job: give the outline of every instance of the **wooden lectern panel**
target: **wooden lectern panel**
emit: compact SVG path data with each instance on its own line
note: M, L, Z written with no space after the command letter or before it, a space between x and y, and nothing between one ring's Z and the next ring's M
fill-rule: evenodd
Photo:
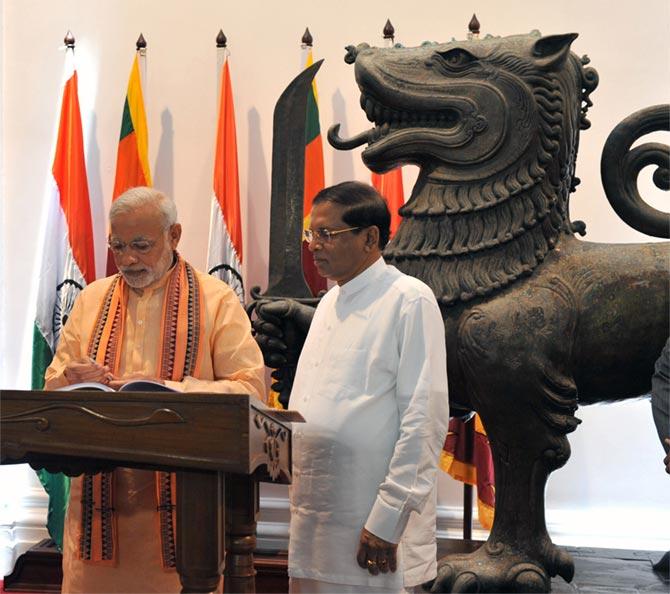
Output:
M163 469L193 469L222 471L249 475L265 464L280 482L290 482L290 428L268 415L277 415L255 399L245 395L156 392L109 392L91 391L53 392L0 390L2 433L2 463L27 461L26 457L49 459L54 456L62 465L67 457L76 462L82 458L108 461L120 466Z
M223 506L235 511L234 517L228 518L228 526L236 526L228 540L231 544L230 558L235 560L226 571L226 591L234 585L236 591L253 592L253 561L245 543L255 542L255 520L257 512L257 480L290 483L291 460L290 456L291 432L281 413L265 407L260 401L245 395L160 392L40 391L0 391L0 462L4 464L28 462L32 467L73 475L110 469L116 466L172 471L177 473L178 552L177 565L185 592L208 592L217 581L223 564L226 520ZM203 494L207 494L208 505L202 505Z

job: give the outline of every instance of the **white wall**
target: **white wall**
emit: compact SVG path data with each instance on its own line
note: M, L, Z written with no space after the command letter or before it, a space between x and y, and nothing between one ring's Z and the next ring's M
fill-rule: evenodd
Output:
M590 240L615 242L646 241L617 218L601 192L599 170L600 151L610 129L625 116L641 107L670 100L670 4L665 0L647 0L625 7L605 0L507 1L482 0L476 4L425 0L421 3L392 0L322 2L307 0L224 2L220 0L126 0L91 2L84 0L6 0L2 5L2 191L0 271L0 388L26 388L29 384L30 330L34 309L37 237L63 64L62 39L69 28L75 36L90 192L95 228L97 270L103 274L105 251L105 213L111 198L122 105L136 39L141 31L148 41L148 109L151 164L155 185L175 197L185 231L180 251L199 268L205 265L213 157L216 75L215 37L220 27L228 36L236 107L247 286L267 284L272 112L276 98L300 69L300 37L308 25L315 39L315 58L327 59L317 79L323 132L333 122L342 122L342 135L357 133L368 124L359 106L352 68L343 63L344 45L365 41L381 45L381 30L388 16L396 27L397 41L409 46L428 40L464 39L474 6L484 34L508 35L538 29L545 33L580 32L572 48L579 54L587 53L602 78L589 116L594 126L582 136L577 174L583 181L572 201L572 217L587 221ZM574 454L567 467L551 477L547 495L547 519L556 540L566 543L668 549L670 482L661 467L662 454L651 421L648 402L640 401L579 411L585 422L571 438ZM325 148L326 183L369 178L357 155ZM443 476L440 499L445 529L454 531L460 508L460 486ZM264 515L280 524L263 526L281 531L286 517L282 489L267 490L276 511ZM14 475L10 484L6 469L0 469L1 495L22 488ZM407 190L416 172L406 169ZM35 486L25 477L26 493Z

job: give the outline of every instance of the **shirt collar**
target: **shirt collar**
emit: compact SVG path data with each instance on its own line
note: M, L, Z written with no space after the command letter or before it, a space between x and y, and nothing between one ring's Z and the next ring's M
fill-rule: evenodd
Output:
M346 283L339 287L339 295L346 298L355 294L379 278L387 267L387 265L381 256L374 263L364 270L358 275Z

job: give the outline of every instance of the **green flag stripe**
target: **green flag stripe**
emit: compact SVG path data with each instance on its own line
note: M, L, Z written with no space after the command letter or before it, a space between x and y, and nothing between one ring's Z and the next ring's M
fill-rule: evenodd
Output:
M61 473L52 474L43 469L35 472L49 497L49 501L46 527L51 537L57 545L58 549L62 551L64 524L69 498L70 488L70 478Z
M318 106L312 88L310 87L307 104L306 117L306 145L312 142L316 137L320 135L319 115Z
M122 140L128 135L132 133L134 129L127 97L124 103L124 107L121 127L120 140Z
M36 323L33 329L33 341L32 374L31 388L35 390L41 390L44 385L44 374L53 357L51 350L48 344Z
M64 523L65 515L69 498L70 479L61 473L51 474L44 470L37 470L37 475L49 497L47 521L47 530L59 549L62 550ZM35 390L41 390L44 386L44 374L53 357L53 353L39 328L36 322L33 328L32 376L31 387Z

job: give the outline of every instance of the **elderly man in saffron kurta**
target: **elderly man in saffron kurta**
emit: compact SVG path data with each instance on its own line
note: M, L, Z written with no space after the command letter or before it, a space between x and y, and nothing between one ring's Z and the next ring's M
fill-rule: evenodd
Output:
M116 388L132 378L154 379L176 390L247 394L264 399L263 361L261 353L251 335L249 321L234 292L226 284L193 268L175 252L181 233L173 201L151 188L133 188L117 199L110 210L110 247L120 274L91 283L80 295L63 330L57 352L45 376L47 390L85 381L102 382ZM180 592L179 576L176 572L172 512L174 487L169 474L119 468L112 473L80 477L73 481L64 534L63 569L63 592Z

